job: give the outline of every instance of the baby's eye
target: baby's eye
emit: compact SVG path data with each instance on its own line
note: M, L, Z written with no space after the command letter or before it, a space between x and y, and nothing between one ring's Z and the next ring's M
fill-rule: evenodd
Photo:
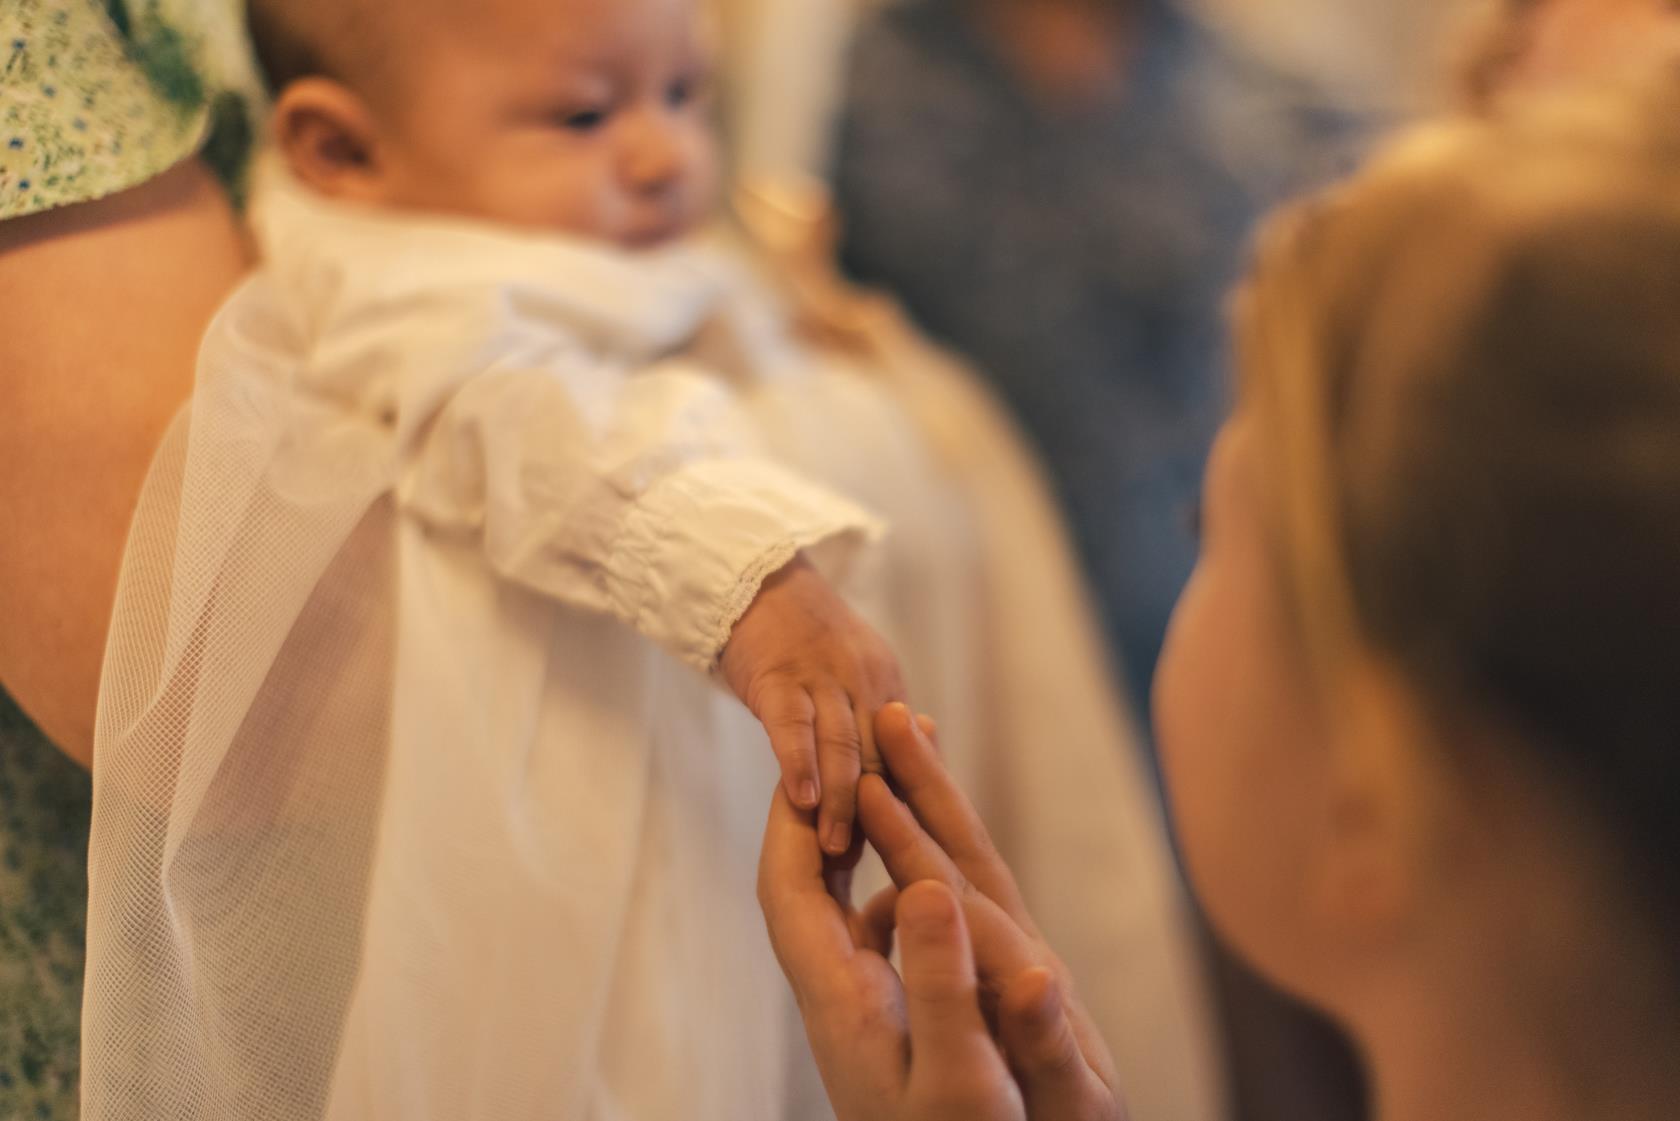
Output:
M673 108L683 108L698 100L701 90L701 83L698 78L687 77L673 81L667 90L666 97L667 104Z
M607 122L608 113L605 109L592 108L588 109L571 110L561 113L558 118L561 126L569 131L580 133L589 133L597 130Z

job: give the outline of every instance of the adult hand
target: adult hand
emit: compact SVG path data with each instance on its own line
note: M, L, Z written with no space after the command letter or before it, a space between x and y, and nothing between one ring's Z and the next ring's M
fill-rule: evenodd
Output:
M847 885L827 875L812 825L779 792L772 808L760 870L760 898L779 960L796 994L819 1067L840 1121L858 1119L1031 1118L1035 1121L1124 1121L1105 1048L1070 993L1065 970L1035 931L1007 869L996 855L972 808L946 776L933 745L903 706L891 706L875 723L884 756L912 802L906 808L878 777L868 776L860 790L860 820L904 892L888 889L857 913L849 906ZM887 961L895 924L902 945L903 983ZM987 1027L987 1009L998 1023L996 1036Z
M918 883L899 895L893 888L877 896L860 914L845 901L850 885L834 885L833 865L826 866L811 814L797 810L779 786L772 804L760 866L759 897L779 961L794 990L823 1080L839 1121L1025 1121L1024 1103L983 1019L972 950L956 895L942 883ZM888 961L895 925L901 942L903 982Z
M1125 1115L1112 1060L1092 1020L1075 995L1067 969L1045 941L1027 911L1014 878L993 845L980 818L939 758L930 722L916 720L904 705L891 705L876 716L876 740L903 801L877 776L866 776L859 790L860 824L899 888L933 882L950 890L959 901L971 938L983 1002L997 1027L997 1035L1034 1121L1124 1121Z

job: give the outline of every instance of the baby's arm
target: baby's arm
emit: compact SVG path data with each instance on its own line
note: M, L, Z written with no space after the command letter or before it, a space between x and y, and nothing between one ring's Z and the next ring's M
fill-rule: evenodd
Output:
M793 804L809 810L821 806L817 831L825 849L838 856L849 848L855 811L856 789L862 770L881 771L873 740L873 714L890 702L906 699L897 660L881 636L856 616L813 567L801 557L765 581L724 648L719 668L727 684L764 725L781 765L784 785Z
M440 532L478 536L490 565L504 578L575 608L613 615L701 672L715 670L768 729L791 800L807 809L821 802L822 834L838 851L847 848L860 764L874 768L871 713L902 695L896 661L881 641L801 557L804 548L867 540L877 524L858 506L759 455L754 429L727 385L677 362L633 373L559 355L539 367L487 371L460 387L428 429L400 491L402 508Z

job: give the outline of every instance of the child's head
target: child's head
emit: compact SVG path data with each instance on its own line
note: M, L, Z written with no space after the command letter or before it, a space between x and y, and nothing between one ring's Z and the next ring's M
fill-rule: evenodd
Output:
M1189 867L1215 923L1265 970L1347 1019L1368 1043L1408 1015L1415 1033L1443 1008L1477 1028L1502 1015L1558 1045L1556 1077L1584 1084L1601 1048L1675 1047L1680 1024L1680 614L1680 71L1634 88L1530 105L1500 120L1440 125L1400 146L1348 186L1282 217L1270 230L1239 308L1242 396L1209 467L1204 554L1175 620L1156 690L1161 749Z
M456 213L514 225L574 233L634 248L655 245L686 233L707 215L716 189L717 162L709 106L709 59L696 0L249 0L253 38L276 95L275 140L295 174L324 194L369 204Z

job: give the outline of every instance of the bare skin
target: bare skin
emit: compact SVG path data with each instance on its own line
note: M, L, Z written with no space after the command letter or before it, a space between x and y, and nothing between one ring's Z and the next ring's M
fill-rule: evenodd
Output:
M1030 90L1051 105L1076 111L1097 104L1125 80L1135 43L1135 16L1131 4L1120 0L985 0L977 6L977 19Z
M1517 88L1557 88L1638 62L1642 57L1673 49L1680 40L1680 21L1670 0L1552 0L1537 7L1526 18L1526 50L1513 69L1510 83Z
M194 160L139 187L102 200L0 223L0 397L0 448L7 449L0 479L0 628L0 681L49 738L85 767L91 765L96 697L106 633L128 524L155 447L191 387L197 344L210 317L247 267L248 255L229 205L211 175Z

